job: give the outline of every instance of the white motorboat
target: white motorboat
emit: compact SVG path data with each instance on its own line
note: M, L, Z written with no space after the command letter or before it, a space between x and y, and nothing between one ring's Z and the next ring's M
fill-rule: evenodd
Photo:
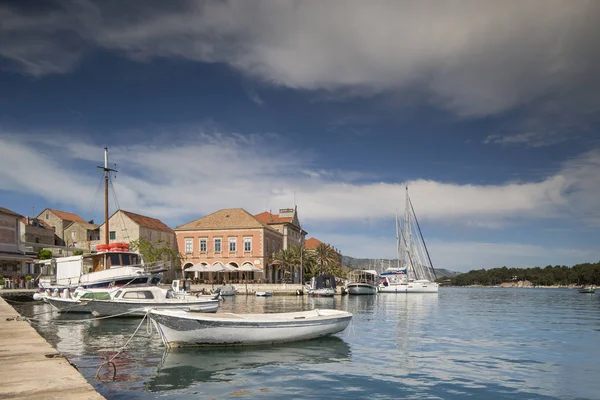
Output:
M157 329L164 344L168 347L199 346L230 346L253 345L283 343L312 339L333 334L344 330L350 323L353 314L343 311L328 309L297 312L264 314L234 314L230 313L206 314L177 310L167 310L153 309L149 311L149 316Z
M268 291L259 291L255 292L255 295L259 297L268 297L272 296L272 292Z
M232 296L236 295L238 290L232 285L230 285L224 284L213 289L213 293L220 293L221 296Z
M320 275L316 277L312 277L310 283L306 283L305 286L306 291L309 296L318 297L333 297L336 292L336 287L335 278L331 275Z
M65 288L73 291L79 287L87 289L102 288L111 288L125 285L129 286L142 285L155 285L159 283L166 268L160 265L153 268L147 265L142 265L140 254L129 252L127 244L115 243L107 251L104 247L99 245L100 251L94 254L65 257L46 261L52 264L52 268L57 272L52 276L44 276L39 279L40 293L33 297L37 300L44 298L44 294L48 289L52 292L56 289L62 292ZM121 247L114 247L114 245L124 245Z
M72 293L67 289L65 289L61 292L55 291L43 298L44 301L48 303L59 312L64 313L90 313L90 309L86 307L87 302L94 299L110 299L110 293L103 289L86 289L79 287Z
M192 310L207 313L216 312L219 306L219 294L206 296L198 295L175 295L172 290L168 290L155 286L149 286L145 287L131 287L121 288L111 295L110 300L105 300L95 299L87 302L87 307L95 317L104 316L115 316L119 315L128 316L145 316L148 308Z
M377 293L378 289L377 272L373 270L356 270L354 271L350 271L348 275L348 281L346 285L346 288L349 294L354 295L372 295Z

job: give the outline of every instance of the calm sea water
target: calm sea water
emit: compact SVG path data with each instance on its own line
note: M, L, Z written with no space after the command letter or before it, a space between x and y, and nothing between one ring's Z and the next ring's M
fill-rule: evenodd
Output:
M301 398L332 399L367 398L462 399L466 397L486 399L600 399L600 295L579 294L576 290L558 289L441 288L439 294L381 294L374 296L348 296L325 299L302 297L275 297L267 298L239 296L227 299L218 312L277 312L329 308L346 310L355 314L349 329L333 337L287 345L254 348L165 350L156 332L149 332L145 322L116 360L117 376L115 382L100 382L95 380L99 365L123 347L141 323L139 319L114 319L90 321L88 315L59 315L44 304L19 306L22 313L39 319L33 326L52 344L69 359L102 395L111 399L150 399L168 396L179 399L206 398Z

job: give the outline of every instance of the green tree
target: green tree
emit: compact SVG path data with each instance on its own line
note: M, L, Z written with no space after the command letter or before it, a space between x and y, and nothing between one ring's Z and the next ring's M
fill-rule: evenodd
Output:
M296 265L296 259L294 253L291 249L283 249L278 252L274 254L272 259L274 264L276 264L280 270L285 271L291 272L292 268Z
M51 259L52 257L52 251L47 249L43 249L38 252L38 259L42 260Z
M156 242L152 242L144 237L130 242L130 247L132 250L140 253L145 263L152 263L160 261L170 262L171 266L177 269L181 269L181 257L177 250L171 248L168 242L160 240Z
M74 256L81 255L83 255L83 250L75 250L73 253Z
M318 274L327 274L331 273L334 267L339 265L339 258L337 254L334 249L330 246L324 243L320 243L315 250L314 255L315 261L318 267Z

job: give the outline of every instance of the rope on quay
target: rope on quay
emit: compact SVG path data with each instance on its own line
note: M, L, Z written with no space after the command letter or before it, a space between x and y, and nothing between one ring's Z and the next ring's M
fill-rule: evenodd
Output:
M95 378L98 381L102 382L115 381L116 379L116 366L113 361L127 346L129 343L135 336L144 322L147 321L146 333L152 334L152 326L148 317L149 311L147 311L139 325L137 327L132 335L116 354L110 358L110 359L99 365ZM106 370L101 376L101 370L105 365L110 369ZM110 377L111 373L112 369L112 377Z

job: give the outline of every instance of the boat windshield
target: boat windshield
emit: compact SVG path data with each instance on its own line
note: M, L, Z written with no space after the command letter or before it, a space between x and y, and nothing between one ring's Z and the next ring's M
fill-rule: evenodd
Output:
M81 297L81 299L92 299L109 300L111 299L109 294L106 292L87 292L89 293L84 293Z
M131 253L112 253L108 255L110 261L109 265L114 267L115 266L120 266L139 265L139 258L137 254Z

